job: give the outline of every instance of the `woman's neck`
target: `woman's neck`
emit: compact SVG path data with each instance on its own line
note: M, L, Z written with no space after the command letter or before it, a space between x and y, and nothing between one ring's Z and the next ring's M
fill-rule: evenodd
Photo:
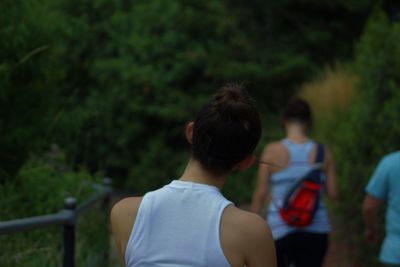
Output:
M191 158L188 163L184 172L180 178L179 180L193 182L203 184L211 185L219 188L220 190L223 187L226 179L226 176L216 176L212 174L208 171L204 169L198 161L192 158Z
M289 123L291 124L287 124L286 127L287 138L296 143L303 143L307 141L308 139L308 137L306 133L306 129L304 125L297 123Z

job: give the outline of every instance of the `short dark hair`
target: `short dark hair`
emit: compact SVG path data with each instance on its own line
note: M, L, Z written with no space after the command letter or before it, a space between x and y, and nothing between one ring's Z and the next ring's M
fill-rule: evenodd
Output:
M291 99L286 107L283 115L283 119L286 121L296 121L302 123L306 125L308 129L312 128L313 124L313 118L311 109L309 104L304 100L300 98L294 98L292 99Z
M212 100L203 107L196 115L194 121L192 152L194 158L198 160L205 169L215 174L220 175L229 172L233 166L252 153L257 145L261 135L261 123L259 114L248 92L242 86L234 84L227 84L220 89L214 96Z

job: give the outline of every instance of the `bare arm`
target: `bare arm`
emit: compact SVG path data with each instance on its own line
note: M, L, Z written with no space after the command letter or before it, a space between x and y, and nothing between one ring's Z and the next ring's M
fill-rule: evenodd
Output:
M129 198L126 198L120 201L112 208L110 216L112 233L119 256L121 266L126 266L125 261L125 252L131 231L132 231L134 220L135 222L137 211L142 199L141 197L133 197Z
M255 190L253 194L251 206L251 211L257 214L261 215L261 213L264 207L268 192L269 192L269 178L271 171L269 165L261 163L260 162L258 169L257 181ZM261 157L261 161L268 162L268 148L266 148L263 153Z
M251 211L260 215L264 207L268 192L269 192L269 173L268 166L267 166L263 164L259 164L258 175L257 182L255 190L253 194L251 206Z
M365 237L368 242L375 242L377 237L376 234L376 226L377 214L380 207L384 202L383 200L379 199L367 194L364 199L362 210L365 229L364 233Z
M274 243L271 232L265 221L261 218L257 217L251 225L253 227L249 227L249 231L247 235L247 241L245 260L246 267L276 267L276 255Z
M336 168L333 156L330 150L326 148L326 155L325 168L325 172L327 176L327 184L326 182L327 189L327 193L328 197L332 200L336 200L338 196L336 178Z
M122 229L120 224L122 216L123 208L122 208L120 203L118 203L112 208L110 216L111 224L112 235L115 243L116 248L118 252L120 264L125 267L126 265L124 260L123 243L121 239L121 237L123 234L123 229Z

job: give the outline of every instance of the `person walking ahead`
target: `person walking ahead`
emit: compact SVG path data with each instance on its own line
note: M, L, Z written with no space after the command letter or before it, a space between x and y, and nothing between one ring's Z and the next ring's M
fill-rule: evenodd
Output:
M247 92L239 86L227 85L217 92L213 99L198 112L193 121L186 126L186 138L191 145L192 155L182 176L160 189L148 193L143 197L126 198L114 206L111 213L112 230L123 266L131 267L190 267L202 266L207 267L275 267L275 249L270 231L264 220L255 214L238 209L219 192L231 172L244 169L252 165L256 159L252 152L260 139L261 129L258 111L253 105Z
M400 266L400 151L385 156L380 162L366 188L366 195L363 204L363 215L365 227L365 238L370 242L376 242L377 240L376 222L377 218L377 213L383 203L387 202L386 223L386 235L381 248L380 261L388 266Z
M315 214L308 226L300 228L289 225L281 216L280 211L284 204L286 196L292 187L313 168L317 157L318 147L317 143L309 138L308 134L312 124L312 115L308 103L300 99L294 99L287 107L283 116L283 120L286 131L286 138L281 141L269 144L265 148L260 161L256 188L253 195L253 199L251 208L253 212L261 214L266 200L270 200L267 216L267 220L271 228L276 247L278 267L287 267L293 263L297 267L321 267L327 248L330 223L323 202L317 203ZM322 167L323 174L321 178L329 197L335 199L337 194L336 185L336 177L333 157L325 146Z

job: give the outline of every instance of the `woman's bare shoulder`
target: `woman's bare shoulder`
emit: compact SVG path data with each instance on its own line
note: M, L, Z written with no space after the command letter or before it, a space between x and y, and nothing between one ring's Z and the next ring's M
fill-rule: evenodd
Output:
M238 238L241 232L241 238L245 239L252 235L252 234L256 235L258 234L267 233L268 227L265 220L257 214L247 211L243 210L231 205L226 208L222 218L222 227L229 229L234 233L239 234Z
M143 197L129 197L123 199L119 201L112 207L111 212L111 221L117 222L117 221L126 219L128 217L136 217L136 215Z
M278 152L278 153L284 150L284 146L282 142L280 141L274 141L276 142L271 142L266 145L263 153L267 155L270 154L274 154Z
M273 241L271 232L265 220L257 214L246 211L233 206L228 206L225 210L221 222L221 242L225 255L227 255L228 259L234 259L238 257L244 262L249 259L257 261L257 259L265 263L272 261L272 256L270 257L266 256L267 259L262 260L263 255L274 255L273 246ZM243 264L237 264L231 266L243 266ZM256 252L260 249L260 253Z
M262 155L261 158L263 160L269 162L278 166L286 166L288 158L288 153L284 145L281 141L275 141L277 142L272 142L266 145ZM272 172L275 172L280 170L282 168L272 168Z
M138 210L143 197L129 197L123 199L119 201L112 207L110 217L112 231L115 242L120 255L121 263L124 263L123 258L124 260L125 251L131 232L132 231Z
M282 148L284 146L281 140L277 140L279 141L274 141L269 143L264 147L267 149L271 149Z
M136 218L137 210L138 212L140 204L142 201L143 197L128 197L119 201L112 207L110 216L111 222L111 223L115 225L119 225L127 227L131 227L133 224Z
M114 235L120 236L122 238L128 236L132 228L135 221L138 210L143 197L130 197L122 199L118 202L112 207L110 217L111 223L113 230Z

